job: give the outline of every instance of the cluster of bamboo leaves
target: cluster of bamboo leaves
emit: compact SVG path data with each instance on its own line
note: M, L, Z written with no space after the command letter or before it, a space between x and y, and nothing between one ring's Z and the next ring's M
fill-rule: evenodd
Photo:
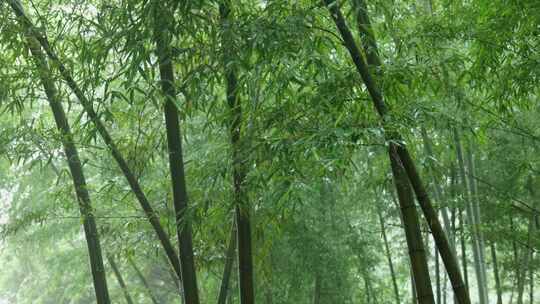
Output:
M473 303L535 303L535 284L538 280L540 155L540 4L535 1L358 0L324 1L248 0L178 1L122 0L108 1L2 0L0 10L0 302L13 303L267 303L451 303L456 299L432 233L432 221L424 220L421 208L416 209L427 274L420 277L410 269L414 259L406 230L409 226L387 147L406 146L427 189ZM390 112L381 120L372 106L373 95L363 76L358 73L346 39L336 25L333 10L338 8ZM170 172L182 162L188 203L178 220ZM73 182L77 176L68 165L70 141L76 149L86 182L84 188L92 201L87 210ZM180 161L171 157L170 125L163 115L168 105L180 122L182 151ZM245 256L241 255L244 234L238 231L239 245L234 247L235 233L246 218L250 225L251 286L246 285ZM71 133L61 131L45 86L48 80L56 89L55 95L65 113ZM154 211L146 212L114 153L119 154ZM192 244L195 290L186 285L190 279L183 255L188 233ZM156 233L156 225L162 228L183 266L175 268ZM98 235L102 265L92 263L88 235ZM96 269L106 278L106 296L96 288ZM232 265L227 291L223 295L224 269ZM431 300L418 295L426 278ZM171 82L163 79L166 65L175 71ZM95 234L87 232L89 217L95 221ZM23 8L27 20L18 15L13 5ZM362 11L370 18L369 28L362 19ZM111 146L100 127L113 139Z

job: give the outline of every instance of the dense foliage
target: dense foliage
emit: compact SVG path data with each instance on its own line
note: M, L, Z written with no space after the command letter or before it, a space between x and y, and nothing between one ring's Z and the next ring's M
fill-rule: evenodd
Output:
M1 0L0 13L0 303L214 303L232 265L226 303L434 303L415 294L422 279L413 271L415 248L405 232L411 225L399 187L399 172L391 170L392 148L406 147L417 167L440 221L473 303L535 303L540 251L540 1L438 1L348 0L332 1L238 0L182 1L118 0L113 1ZM429 269L428 285L437 304L454 302L452 286L432 234L434 220L417 207L422 254ZM341 11L368 73L390 112L379 116L372 103L377 101L332 10ZM173 260L163 249L167 242L155 235L162 228L182 264L180 281ZM104 266L105 291L99 291L99 269ZM62 129L58 114L63 106L68 129ZM130 181L118 155L124 160L135 182ZM405 190L419 192L405 177ZM142 211L145 198L154 211ZM141 187L144 199L136 193L134 182ZM77 168L86 182L77 184Z

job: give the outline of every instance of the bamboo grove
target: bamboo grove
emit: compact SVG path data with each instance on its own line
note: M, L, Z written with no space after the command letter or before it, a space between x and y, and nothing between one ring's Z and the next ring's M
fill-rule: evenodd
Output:
M0 0L0 304L23 303L219 303L295 303L532 304L538 301L540 181L540 5L539 1L339 0L207 0L156 1L150 0L79 1L37 0Z

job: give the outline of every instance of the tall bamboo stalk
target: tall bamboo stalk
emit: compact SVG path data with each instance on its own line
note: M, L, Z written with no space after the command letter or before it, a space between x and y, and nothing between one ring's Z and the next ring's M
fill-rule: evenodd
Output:
M460 136L457 128L453 128L455 146L458 162L462 189L466 199L465 203L466 205L466 214L469 227L471 231L472 241L472 247L475 271L477 282L479 301L480 304L488 304L486 296L487 294L485 277L483 273L481 248L480 244L478 228L476 221L475 213L472 201L472 194L471 184L467 181L471 178L467 174L464 157L463 149L461 143Z
M175 103L176 95L175 76L171 52L171 38L169 32L171 25L166 22L167 18L162 15L171 14L156 3L154 7L154 41L156 45L156 54L158 58L161 89L164 96L164 112L169 162L170 177L172 190L179 250L184 300L186 304L199 304L199 298L193 248L191 218L188 212L188 198L185 174L181 131L178 110Z
M490 247L492 258L493 268L495 283L495 289L497 296L497 304L502 304L502 292L499 274L497 258L495 243L491 241Z
M58 130L71 175L74 188L78 203L83 225L85 238L87 245L96 299L98 304L109 304L110 302L102 253L99 236L89 193L83 169L66 114L62 106L59 94L53 80L53 76L50 70L46 57L37 40L32 34L32 29L25 26L25 21L20 15L18 20L26 31L24 34L29 49L35 64ZM13 8L22 11L22 7L18 0L14 0L9 2Z
M236 238L237 234L235 226L234 221L233 222L229 239L229 242L226 253L226 258L223 272L221 285L217 303L220 304L226 304L227 295L230 291L229 290L231 273L235 258L234 258L236 250L237 244Z
M8 2L28 34L37 40L53 66L57 68L65 82L80 102L92 122L96 128L126 179L133 193L139 202L148 220L152 226L165 252L170 263L179 279L181 279L180 262L178 256L173 247L168 235L162 227L157 215L147 198L140 185L136 177L133 173L124 157L119 150L96 111L94 110L92 102L88 99L74 79L72 73L60 59L44 34L37 29L26 15L18 0L8 0Z
M470 140L466 150L466 156L467 170L471 200L470 202L473 215L475 228L477 236L477 241L480 269L483 281L483 285L482 289L484 293L484 298L486 303L489 303L489 295L487 283L487 277L485 253L485 243L482 228L482 223L478 190L476 179L476 174L475 163Z
M222 28L223 62L223 68L226 87L226 98L230 113L229 132L232 151L233 167L233 196L235 209L238 249L238 260L240 299L241 304L253 304L255 301L254 273L252 255L251 222L250 207L248 203L248 198L244 183L247 175L246 154L244 150L244 143L241 138L243 121L242 104L239 98L237 72L234 66L233 61L232 44L233 40L230 27L232 23L231 5L230 0L222 0L220 3L220 15Z
M413 160L406 147L396 143L402 141L401 137L396 130L389 128L388 124L389 116L389 110L377 85L369 70L368 66L364 60L360 52L340 10L339 4L334 0L324 0L327 6L339 32L355 66L363 81L371 98L376 111L381 118L385 132L389 141L390 156L391 160L394 149L403 166L427 221L433 234L436 245L440 253L451 281L455 293L460 304L470 304L470 299L462 278L456 256L453 253L441 224L434 209L429 196L419 175Z
M39 44L31 34L25 33L27 44L35 64L50 107L53 114L57 129L60 133L60 139L62 143L69 168L82 219L90 263L97 304L106 304L110 303L109 294L107 287L107 279L105 271L97 227L85 177L82 165L73 137L66 114L63 107L50 70L47 61Z
M397 304L401 303L398 286L396 274L394 268L394 264L393 264L391 252L386 231L386 226L383 219L382 212L379 207L377 209L378 217L381 229L387 260L391 276L395 299Z

